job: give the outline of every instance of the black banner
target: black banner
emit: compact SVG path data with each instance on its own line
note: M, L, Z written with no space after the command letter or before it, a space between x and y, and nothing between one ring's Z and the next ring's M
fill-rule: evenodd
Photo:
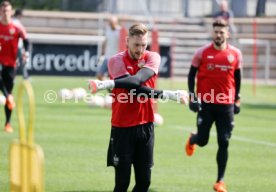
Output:
M57 44L53 44L34 43L32 46L32 51L29 64L27 65L28 73L31 75L49 75L72 76L95 76L97 69L98 60L97 57L97 45L79 45ZM171 71L171 67L170 46L160 46L161 63L159 70L159 77L170 77Z
M31 60L27 67L29 74L42 75L50 75L73 76L94 76L96 72L97 68L97 45L71 45L49 44L32 44L32 53L30 58Z
M162 46L161 44L160 49L161 63L159 69L159 77L164 77L169 78L171 75L171 59L170 50L170 46Z

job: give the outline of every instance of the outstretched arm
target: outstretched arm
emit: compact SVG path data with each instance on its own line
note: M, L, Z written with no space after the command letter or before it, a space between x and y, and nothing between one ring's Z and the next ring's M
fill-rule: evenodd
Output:
M151 69L146 68L142 68L137 74L133 76L127 75L117 78L114 80L108 80L104 81L92 80L89 82L89 86L93 93L98 92L96 91L104 89L121 88L125 88L129 90L133 90L133 93L137 95L142 93L147 95L148 97L153 98L166 98L177 101L187 104L187 92L183 90L172 91L168 90L156 90L145 86L141 86L142 83L146 81L155 74L154 73Z

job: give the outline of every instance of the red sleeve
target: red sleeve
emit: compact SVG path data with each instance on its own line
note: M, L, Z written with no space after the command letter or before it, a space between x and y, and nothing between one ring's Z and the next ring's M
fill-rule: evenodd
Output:
M237 55L238 59L237 57L238 61L236 67L236 69L240 69L242 67L243 61L242 54L240 50L238 48L237 51Z
M125 65L122 58L123 58L123 54L121 53L118 54L110 58L108 62L108 72L110 76L110 79L114 79L122 76L125 75L129 74L126 69L125 66Z
M19 35L19 37L23 39L27 39L27 33L25 28L21 23L17 22L13 22L14 26L17 28Z
M149 68L149 69L153 70L155 74L158 74L159 68L161 62L161 58L159 54L155 52L148 52L148 57L146 63L143 67Z
M192 66L193 66L197 68L199 67L201 62L202 56L203 51L205 47L202 47L197 50L196 51L192 59Z

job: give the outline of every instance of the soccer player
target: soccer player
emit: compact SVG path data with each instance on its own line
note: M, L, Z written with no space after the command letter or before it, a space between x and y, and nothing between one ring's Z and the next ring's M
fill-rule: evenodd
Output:
M12 4L8 1L3 1L0 5L1 13L0 11L1 16L0 25L0 43L2 47L0 54L0 65L1 69L0 72L0 88L6 98L5 112L6 116L5 129L6 132L13 132L13 128L11 127L10 122L12 110L15 106L15 103L12 95L12 91L14 84L14 80L16 73L16 63L18 47L18 39L22 37L25 50L22 54L23 60L28 60L28 51L27 53L29 43L27 39L26 32L23 28L13 23L11 19L12 13Z
M218 167L218 173L216 182L212 189L218 192L227 192L224 181L224 177L228 156L228 146L234 124L234 114L238 114L240 111L240 93L241 75L242 55L239 49L235 48L226 42L229 37L228 24L223 20L216 20L213 24L213 29L212 34L213 38L213 42L204 46L197 50L192 60L192 64L188 76L188 86L190 94L190 99L189 106L192 111L197 112L197 133L191 133L191 134L186 144L186 153L188 156L192 156L197 145L201 147L207 145L209 139L209 135L212 124L215 122L217 134L218 149L216 158ZM197 75L197 93L194 92L196 73Z
M132 25L129 29L129 35L127 39L128 50L117 54L110 59L108 65L108 70L112 80L98 81L100 80L90 80L90 87L93 92L103 89L112 89L112 94L114 101L112 104L112 116L111 123L112 125L106 165L115 167L115 183L114 192L126 192L130 183L131 171L131 167L133 164L135 175L135 185L132 192L147 192L151 182L151 169L153 165L154 133L154 117L153 102L151 98L144 97L132 96L133 93L145 93L154 92L154 97L164 97L185 102L185 91L164 91L152 90L155 86L158 70L160 63L160 54L146 50L148 40L148 28L144 25L139 23Z

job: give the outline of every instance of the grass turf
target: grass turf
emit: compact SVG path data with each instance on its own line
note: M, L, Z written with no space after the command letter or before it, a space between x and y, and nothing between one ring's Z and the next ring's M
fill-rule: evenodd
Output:
M106 155L109 137L111 112L106 109L88 107L86 103L82 101L76 102L72 101L63 103L59 100L53 103L47 103L44 98L45 91L52 90L57 93L62 88L86 87L85 78L65 77L32 77L31 80L35 93L36 104L35 141L43 148L45 156L45 192L59 191L68 192L111 192L114 184L114 169L106 167ZM276 191L276 161L276 96L275 86L257 85L257 94L253 96L250 84L242 84L242 103L241 114L235 117L235 126L229 149L229 157L225 180L230 191L256 192L260 191L271 192ZM172 102L159 105L159 112L163 117L165 121L164 125L155 128L155 164L152 175L151 192L181 192L185 191L194 192L211 191L216 178L217 170L215 157L217 148L215 128L212 129L209 144L203 148L198 148L193 157L187 157L184 153L184 145L190 131L196 131L195 122L196 115L183 106ZM15 129L15 133L9 134L2 131L0 135L0 191L5 192L9 189L8 156L9 143L14 139L18 137L18 130L17 115L14 111L12 119L12 124ZM158 81L161 89L186 89L186 82L182 81L162 80ZM14 93L16 95L18 85L22 78L18 77L16 83ZM3 127L5 117L3 111L0 116L1 123ZM134 184L133 175L129 190L131 190Z

